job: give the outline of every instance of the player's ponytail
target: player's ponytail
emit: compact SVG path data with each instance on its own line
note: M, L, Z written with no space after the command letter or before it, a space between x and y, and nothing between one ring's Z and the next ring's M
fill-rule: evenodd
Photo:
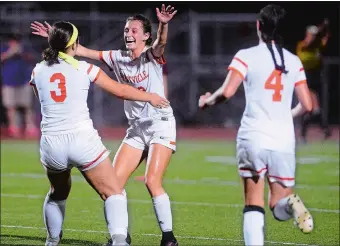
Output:
M261 33L261 37L262 41L266 43L267 47L269 50L273 60L276 69L283 73L288 73L285 67L285 62L284 58L282 44L283 46L283 40L280 34L281 29L282 25L282 20L285 15L284 9L277 5L268 5L260 11L259 22L259 29ZM273 48L273 44L275 46L279 54L281 61L281 65L278 65Z
M54 64L55 64L59 63L58 58L58 53L59 51L54 49L50 47L47 48L43 51L42 56L43 60L46 61L47 65L50 66Z
M43 51L42 56L43 60L47 63L48 66L52 66L54 64L58 64L59 62L58 58L59 52L65 52L68 47L67 46L67 45L71 38L73 33L73 27L71 23L67 22L64 22L60 21L62 22L57 22L53 24L52 28L50 31L48 39L49 47Z
M283 52L282 46L275 43L275 46L278 51L279 55L281 59L281 64L283 65L278 65L277 61L276 60L273 48L273 45L270 43L266 43L267 47L269 50L271 54L275 67L275 69L281 71L283 73L288 73L288 72L285 68L285 64Z

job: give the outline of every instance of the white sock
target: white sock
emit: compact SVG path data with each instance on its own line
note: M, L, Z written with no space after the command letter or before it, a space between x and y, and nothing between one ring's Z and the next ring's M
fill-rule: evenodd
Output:
M172 215L170 202L169 197L166 193L163 194L156 197L152 198L153 202L153 204L157 219L162 232L165 232L172 231Z
M257 211L249 211L244 213L244 217L243 230L245 245L248 246L259 246L264 245L264 213Z
M125 199L127 202L127 194L125 188L122 193L122 194L125 198ZM126 202L127 210L128 212L128 203ZM129 230L129 227L128 228L127 226L127 230ZM129 221L128 222L128 226L129 226Z
M278 201L272 211L273 211L273 216L274 214L275 219L282 221L284 221L288 220L293 217L293 215L289 206L288 201L289 198L287 197L284 198Z
M107 198L105 202L104 203L104 211L105 217L110 235L111 236L120 234L121 235L127 236L128 220L127 201L125 196L120 194L116 194L118 195L113 195Z
M48 236L50 238L55 239L59 237L60 233L61 232L65 214L65 210L66 200L58 201L54 201L50 199L49 193L48 193L45 199L43 207L44 223L47 230Z

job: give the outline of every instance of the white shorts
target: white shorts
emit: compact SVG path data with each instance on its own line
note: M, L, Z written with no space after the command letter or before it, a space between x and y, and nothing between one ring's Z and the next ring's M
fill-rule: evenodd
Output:
M103 144L97 130L93 129L89 130L85 130L72 133L56 135L42 135L40 142L40 152L41 162L48 171L53 172L61 172L74 167L78 168L81 171L86 171L96 166L106 158L110 153Z
M239 173L241 177L263 177L267 175L269 182L277 182L287 187L292 187L295 183L295 171L296 165L295 158L295 154L289 153L284 153L276 151L265 149L261 149L250 143L246 141L239 141L237 144L237 155L238 167Z
M161 117L161 119L150 118L144 119L140 119L133 122L127 130L127 133L123 141L125 143L135 148L142 150L147 150L151 144L160 144L169 148L175 152L176 150L176 122L174 116L168 117Z

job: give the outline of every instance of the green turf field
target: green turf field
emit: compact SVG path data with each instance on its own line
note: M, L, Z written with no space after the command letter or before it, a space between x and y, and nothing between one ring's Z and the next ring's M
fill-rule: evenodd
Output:
M234 158L235 147L233 143L217 141L179 141L177 152L174 156L165 178L165 186L173 204L174 231L178 238L180 245L242 245L242 218L243 198ZM292 221L278 222L273 219L270 210L266 207L266 240L268 245L278 244L293 245L339 245L339 145L333 142L298 146L297 191L310 209L314 218L315 228L312 234L305 235L293 226ZM44 245L45 235L42 214L42 204L49 187L39 160L38 146L36 142L20 142L2 141L1 146L1 245ZM92 189L86 184L78 171L73 169L73 187L67 204L62 245L104 245L107 235L103 214L103 204ZM127 187L129 204L132 245L159 245L160 233L153 211L151 201L144 185L131 177ZM106 142L113 151L117 149L119 142ZM133 176L142 175L145 168L143 164Z

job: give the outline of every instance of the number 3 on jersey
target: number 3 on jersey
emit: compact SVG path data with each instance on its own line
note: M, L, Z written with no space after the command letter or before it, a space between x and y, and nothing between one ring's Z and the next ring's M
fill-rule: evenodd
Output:
M275 102L280 102L282 98L281 91L282 89L283 91L283 86L281 82L281 77L282 79L281 72L277 70L274 70L268 78L266 82L265 83L265 89L270 90L274 90L274 92L272 96L272 100Z
M65 101L67 95L66 93L66 89L65 82L66 84L65 76L61 73L55 73L51 76L50 81L52 83L58 81L58 88L60 89L60 93L56 94L58 93L55 91L50 91L51 98L56 102L60 103Z

